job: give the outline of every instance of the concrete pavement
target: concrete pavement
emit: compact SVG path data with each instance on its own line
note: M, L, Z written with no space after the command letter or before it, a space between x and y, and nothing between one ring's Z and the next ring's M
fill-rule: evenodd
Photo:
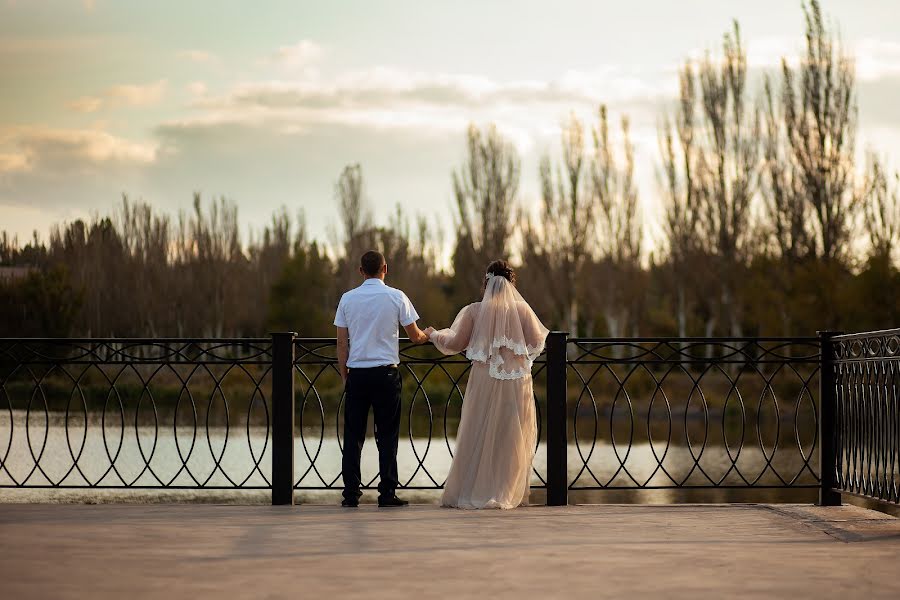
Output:
M524 508L513 511L459 511L426 506L382 510L368 504L356 510L327 506L104 505L25 505L0 505L0 597L5 598L378 598L642 598L753 597L814 598L833 597L900 598L900 519L854 506L820 508L804 505L600 505Z

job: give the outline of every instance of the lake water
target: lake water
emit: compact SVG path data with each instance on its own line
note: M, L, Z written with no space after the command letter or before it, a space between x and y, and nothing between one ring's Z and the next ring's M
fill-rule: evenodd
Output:
M269 502L269 490L231 490L235 485L264 487L270 475L271 454L265 427L221 427L199 428L195 438L192 427L161 427L108 424L105 437L98 417L70 421L67 439L64 414L50 413L49 419L33 412L28 422L23 411L15 411L0 422L0 486L27 480L29 486L46 486L53 482L69 489L0 489L0 501L156 502L161 501L221 502ZM708 443L700 456L699 443L692 451L687 445L674 443L667 449L658 442L636 441L628 451L627 446L614 446L609 439L599 439L587 460L582 462L577 445L570 442L568 456L569 480L575 488L602 486L610 487L669 486L686 479L687 485L712 485L699 469L724 486L746 486L736 470L759 485L779 485L775 470L784 478L804 485L816 482L795 446L783 445L772 454L769 447L746 443L734 463L724 443ZM335 435L321 435L320 428L306 428L295 442L295 480L299 482L298 501L331 503L339 501L341 452ZM811 501L816 490L729 489L724 487L710 490L571 490L572 502L660 502ZM401 483L418 489L404 491L403 496L418 502L437 502L441 485L449 469L455 438L401 437L398 458ZM377 449L371 436L364 447L362 466L364 480L377 485ZM546 448L542 442L534 459L533 485L540 485L546 470ZM177 490L161 489L164 485L226 489ZM122 485L123 480L136 489L102 490L103 486ZM534 490L531 500L536 503L544 502L544 490ZM582 440L581 451L587 456L591 445ZM817 471L817 464L811 460L812 471ZM97 488L75 489L89 485Z

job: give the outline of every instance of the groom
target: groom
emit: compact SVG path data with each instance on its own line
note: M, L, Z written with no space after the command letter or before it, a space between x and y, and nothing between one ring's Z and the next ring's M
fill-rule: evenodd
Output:
M406 295L401 291L386 285L387 264L383 255L376 251L368 251L361 257L359 271L365 279L360 286L347 292L341 297L336 314L338 367L345 386L344 444L342 465L344 486L342 507L358 507L361 490L360 462L370 406L374 410L376 443L379 454L380 479L378 507L404 507L409 503L397 497L395 491L398 484L397 454L401 408L401 379L399 369L398 322L404 327L411 341L423 344L429 337L415 324L419 317Z

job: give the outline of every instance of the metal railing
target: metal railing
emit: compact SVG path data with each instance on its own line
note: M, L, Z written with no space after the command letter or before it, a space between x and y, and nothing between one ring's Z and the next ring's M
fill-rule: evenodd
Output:
M835 337L831 332L807 338L572 338L554 331L533 371L539 433L531 487L546 490L548 505L568 504L570 495L618 490L819 489L822 504L839 502L841 490L898 503L898 331ZM290 332L259 339L0 339L0 487L223 489L271 489L273 503L292 503L296 490L336 490L341 488L343 386L337 371L334 338L300 338ZM400 342L403 380L399 486L404 489L441 489L452 459L469 365L463 356L442 357L432 347ZM378 478L373 442L364 450L363 486L374 487Z
M270 406L267 397L271 382L272 349L270 339L0 339L0 487L93 488L266 489L271 486L269 463Z
M567 456L574 464L567 486L572 490L727 488L819 488L816 455L818 440L817 384L820 359L818 338L625 338L621 339L571 339L567 368L569 392L567 396L573 449Z
M832 460L822 469L826 501L840 503L840 492L853 494L885 502L900 503L900 329L831 336L825 350L829 354L827 386L830 391L822 412L829 412L831 422L828 455Z

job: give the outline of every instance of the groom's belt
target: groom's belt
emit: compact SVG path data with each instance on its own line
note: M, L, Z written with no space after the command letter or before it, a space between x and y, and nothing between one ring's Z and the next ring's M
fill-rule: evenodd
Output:
M392 369L390 368L396 369L400 365L394 364L387 365L382 365L370 367L348 367L349 370L364 370L385 369Z

